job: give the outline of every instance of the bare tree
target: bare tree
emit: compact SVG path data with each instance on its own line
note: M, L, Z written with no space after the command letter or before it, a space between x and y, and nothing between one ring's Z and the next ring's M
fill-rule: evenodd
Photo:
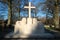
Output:
M45 6L47 6L42 9L46 11L47 10L48 10L47 16L48 14L51 15L48 13L51 13L53 17L53 21L55 28L59 28L59 5L60 1L58 0L47 0ZM47 9L47 8L48 8L49 9ZM51 20L52 20L52 19L51 18Z
M25 1L25 0L0 0L0 2L1 2L8 5L8 24L7 25L9 25L12 24L12 22L14 19L17 20L20 19L20 13L23 10L24 10L23 7L21 7L23 5L23 6L27 4L28 0ZM22 2L24 3L22 4ZM17 15L18 14L18 15ZM17 18L16 17L17 17ZM15 18L16 18L16 19Z

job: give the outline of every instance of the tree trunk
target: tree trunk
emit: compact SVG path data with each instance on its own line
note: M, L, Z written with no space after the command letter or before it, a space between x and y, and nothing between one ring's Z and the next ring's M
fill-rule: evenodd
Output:
M34 17L36 18L37 12L36 7L35 9L35 13Z
M48 25L48 17L49 9L47 9L46 18L46 25Z
M54 22L55 28L59 28L59 15L58 17L59 9L59 8L56 4L55 9L54 18Z
M20 0L18 0L18 7L19 5L18 12L18 20L20 20Z
M12 5L11 7L12 3L12 0L8 0L8 24L6 25L10 25L12 20Z

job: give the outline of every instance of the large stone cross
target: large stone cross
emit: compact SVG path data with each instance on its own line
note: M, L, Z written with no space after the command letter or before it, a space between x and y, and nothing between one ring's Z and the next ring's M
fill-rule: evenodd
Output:
M29 18L31 18L31 8L36 8L33 6L31 6L31 2L29 2L29 6L25 6L24 8L28 8L29 10Z

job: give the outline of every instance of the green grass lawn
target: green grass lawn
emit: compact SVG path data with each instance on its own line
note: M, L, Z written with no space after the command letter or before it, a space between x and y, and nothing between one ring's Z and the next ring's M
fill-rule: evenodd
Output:
M49 30L55 30L60 32L60 29L55 28L53 27L49 27L49 24L48 26L44 25L47 26L45 28Z

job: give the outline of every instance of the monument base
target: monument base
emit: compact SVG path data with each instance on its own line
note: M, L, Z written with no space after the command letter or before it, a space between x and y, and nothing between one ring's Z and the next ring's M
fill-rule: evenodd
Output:
M22 19L22 21L17 21L15 25L15 27L14 34L10 35L14 37L11 38L25 38L32 37L37 36L35 37L40 36L47 36L46 32L45 34L44 25L40 22L38 22L36 18L27 18L27 20L25 19L26 18ZM48 34L49 36L51 35L49 34ZM25 22L27 21L27 23ZM9 34L8 33L8 35L9 35ZM16 34L17 34L17 35L16 36ZM7 37L8 37L8 36L7 35Z

